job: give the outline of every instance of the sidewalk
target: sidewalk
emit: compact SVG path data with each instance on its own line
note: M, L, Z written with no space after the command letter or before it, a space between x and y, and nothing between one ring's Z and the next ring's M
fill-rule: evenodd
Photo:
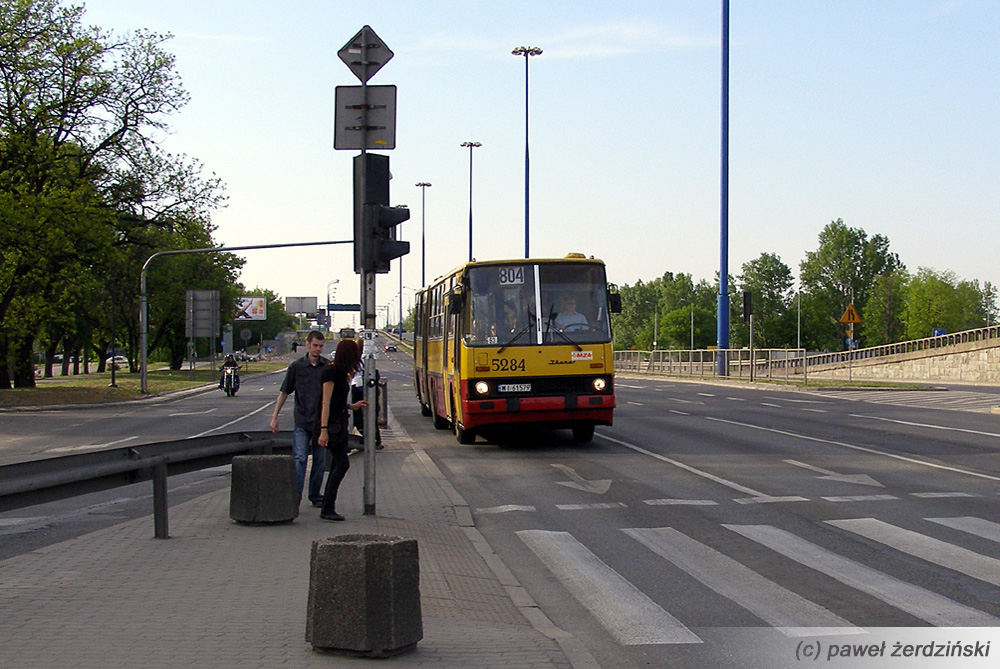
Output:
M229 488L169 508L170 540L154 540L152 517L134 520L0 562L0 667L370 667L374 663L403 667L596 667L596 663L578 639L555 627L535 605L472 524L467 505L424 452L394 423L382 433L386 447L377 456L376 516L362 516L363 454L352 455L352 467L342 486L337 509L349 519L339 524L320 521L318 511L304 502L294 523L266 526L243 526L229 520ZM417 538L419 547L424 638L411 653L380 660L316 652L304 641L311 547L313 540L349 533L379 533Z

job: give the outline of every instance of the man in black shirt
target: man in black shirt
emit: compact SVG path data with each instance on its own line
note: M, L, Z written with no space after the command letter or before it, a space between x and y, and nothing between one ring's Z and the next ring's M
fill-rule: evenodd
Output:
M294 410L293 455L296 467L298 490L300 498L304 487L307 462L313 440L313 430L318 420L322 397L322 371L329 361L321 355L325 341L323 333L314 330L309 333L306 343L307 354L290 364L278 395L270 422L270 428L273 433L278 433L278 416L288 396L295 393ZM313 452L313 463L309 478L308 497L315 507L322 505L322 486L326 465L326 449L316 448Z

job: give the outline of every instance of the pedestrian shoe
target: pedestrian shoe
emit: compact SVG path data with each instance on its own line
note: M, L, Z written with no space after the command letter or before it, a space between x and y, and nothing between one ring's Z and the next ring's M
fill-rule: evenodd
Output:
M321 514L320 518L325 521L344 521L345 517L335 512L328 514Z
M323 501L321 497L320 499L314 500L311 501L313 507L322 507L323 503Z

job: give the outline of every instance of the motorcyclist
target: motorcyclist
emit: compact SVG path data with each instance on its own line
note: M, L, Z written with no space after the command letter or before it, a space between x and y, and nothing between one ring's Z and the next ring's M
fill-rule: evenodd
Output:
M234 393L239 387L239 379L238 370L240 366L237 362L232 354L228 354L225 359L222 365L222 371L219 383L219 389L223 389L224 387L226 368L234 368Z

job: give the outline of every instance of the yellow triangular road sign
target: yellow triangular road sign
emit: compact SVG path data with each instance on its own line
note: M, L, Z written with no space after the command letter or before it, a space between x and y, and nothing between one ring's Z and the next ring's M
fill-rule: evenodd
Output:
M861 317L852 302L847 308L840 320L841 324L861 324Z

